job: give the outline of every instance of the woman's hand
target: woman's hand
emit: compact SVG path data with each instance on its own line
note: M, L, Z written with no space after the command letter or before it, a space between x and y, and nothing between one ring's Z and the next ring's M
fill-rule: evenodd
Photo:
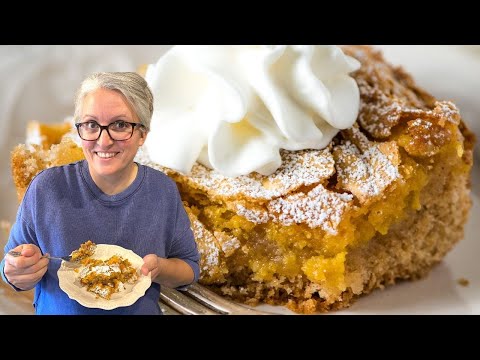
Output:
M14 286L22 290L30 290L38 283L46 272L49 261L49 258L42 258L42 254L40 250L36 245L30 244L16 246L13 250L21 252L21 256L15 257L11 255L7 254L5 258L5 263L4 272L7 279Z
M152 280L156 278L159 273L159 258L157 255L153 254L148 254L143 258L144 262L143 267L142 265L141 271L143 275L147 276L150 271Z
M144 263L141 269L142 274L146 276L151 271L151 280L170 288L174 288L189 284L194 280L194 273L191 267L183 260L176 258L161 258L154 254L148 254L143 259Z

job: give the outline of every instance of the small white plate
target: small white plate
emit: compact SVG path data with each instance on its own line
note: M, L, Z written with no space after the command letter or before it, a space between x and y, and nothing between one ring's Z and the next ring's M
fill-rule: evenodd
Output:
M98 308L106 310L111 310L120 307L130 306L143 296L151 284L151 277L140 274L140 269L143 264L143 259L132 251L115 245L98 244L94 254L91 258L105 260L114 255L118 255L125 259L128 259L134 268L136 268L139 276L138 280L133 284L125 284L126 290L113 294L109 300L97 296L93 293L86 290L86 288L80 284L79 275L82 268L69 266L63 261L57 273L59 280L59 286L71 299L75 300L83 306L91 308Z

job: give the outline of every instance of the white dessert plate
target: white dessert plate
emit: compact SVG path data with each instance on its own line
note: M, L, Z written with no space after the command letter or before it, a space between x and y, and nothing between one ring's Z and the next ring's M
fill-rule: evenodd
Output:
M151 284L151 279L149 275L145 276L140 273L140 269L143 263L143 259L132 251L119 246L114 245L98 244L94 254L91 258L105 260L114 255L118 255L130 261L133 267L137 269L139 276L138 280L132 284L125 284L126 289L118 293L113 294L109 300L97 296L93 293L86 290L86 288L80 284L79 275L82 268L69 266L64 260L58 271L59 285L62 290L72 299L86 307L93 308L98 308L106 310L111 310L120 307L129 306L136 302L144 294Z

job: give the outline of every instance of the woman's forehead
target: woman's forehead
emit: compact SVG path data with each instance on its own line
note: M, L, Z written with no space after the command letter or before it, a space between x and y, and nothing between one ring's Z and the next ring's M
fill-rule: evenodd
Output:
M106 89L99 89L90 93L84 98L82 110L82 116L105 117L120 117L122 116L133 119L135 117L135 113L125 97L117 91Z

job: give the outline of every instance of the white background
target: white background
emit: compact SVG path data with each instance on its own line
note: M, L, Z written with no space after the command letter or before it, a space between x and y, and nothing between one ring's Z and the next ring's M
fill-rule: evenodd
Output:
M34 120L49 123L59 122L73 114L73 104L75 91L84 77L94 71L135 71L140 65L154 62L171 46L159 45L98 46L0 46L0 220L14 221L18 203L10 171L10 152L16 144L24 142L27 121ZM387 60L396 65L401 65L414 76L417 83L439 99L448 99L456 103L461 110L464 119L480 138L480 46L397 46L377 46L382 49ZM2 249L7 236L0 231L0 245ZM468 308L460 308L459 312L469 312ZM13 312L21 312L20 308L14 308ZM479 308L474 308L473 312L480 313ZM478 192L478 184L474 183L474 187Z

